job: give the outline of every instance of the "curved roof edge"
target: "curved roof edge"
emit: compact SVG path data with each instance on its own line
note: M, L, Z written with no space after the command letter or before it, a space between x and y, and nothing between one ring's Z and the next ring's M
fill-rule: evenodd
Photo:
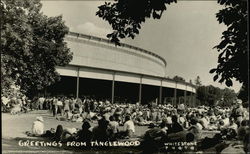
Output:
M87 68L88 68L101 70L113 72L117 72L126 73L133 74L137 75L150 77L155 78L161 79L162 80L166 80L172 82L184 84L193 88L196 89L196 85L193 84L189 82L185 81L177 81L171 78L167 77L163 77L150 75L146 74L136 73L124 71L115 70L102 68L98 68L87 66L83 66ZM70 64L69 65L69 66L78 67L79 67L78 65Z
M167 64L166 60L162 57L152 52L138 47L123 43L120 43L120 46L123 47L130 49L132 49L143 53L148 54L154 57L155 57L160 60L164 63L164 64L166 68ZM107 39L94 36L90 35L83 34L74 32L70 32L66 35L74 36L78 38L78 37L82 38L86 38L86 39L98 41L110 44L114 44L114 45L116 44Z

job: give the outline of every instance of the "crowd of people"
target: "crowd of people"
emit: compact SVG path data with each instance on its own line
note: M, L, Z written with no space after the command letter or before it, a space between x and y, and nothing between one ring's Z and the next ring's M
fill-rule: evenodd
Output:
M55 97L46 99L42 97L37 99L37 105L39 109L47 109L51 111L53 115L59 120L66 120L74 122L81 122L86 119L91 121L92 120L97 120L103 117L108 121L113 120L111 121L116 121L119 125L123 125L126 120L126 116L129 115L134 124L139 126L160 125L163 121L167 124L173 124L172 116L177 115L178 121L183 128L190 128L193 119L195 119L197 127L201 130L219 130L230 127L235 129L240 126L241 122L244 121L249 120L249 113L247 108L243 108L242 103L239 99L233 107L222 108L218 106L213 108L211 107L201 106L194 108L189 108L182 104L175 106L168 104L159 104L157 105L153 103L145 105L142 105L138 103L132 104L111 104L109 100L97 100L88 98L80 99L69 98L65 97L57 98Z
M197 140L202 141L204 147L206 142L212 140L218 141L218 135L213 138L207 138L202 135L202 131L218 131L220 135L220 139L229 140L233 139L246 140L246 137L249 133L249 113L248 108L243 108L242 101L238 100L236 101L234 106L223 108L218 106L214 107L201 106L192 108L181 104L175 106L168 104L159 104L151 103L146 105L142 105L138 103L132 104L127 104L123 103L119 104L113 104L107 99L98 100L86 97L82 99L76 99L72 97L52 97L48 98L40 97L30 101L24 96L9 100L1 99L5 106L12 106L11 114L16 106L20 106L20 111L37 110L50 110L55 119L63 121L82 122L82 128L65 128L61 125L58 125L56 129L52 128L51 130L44 131L43 118L39 116L33 124L32 131L29 135L42 136L49 136L56 140L67 141L71 140L80 141L103 141L123 139L128 139L132 137L136 137L135 126L146 126L152 130L145 132L144 138L155 138L159 137L165 142L170 140L175 141L181 140L190 141ZM93 123L99 123L95 127Z

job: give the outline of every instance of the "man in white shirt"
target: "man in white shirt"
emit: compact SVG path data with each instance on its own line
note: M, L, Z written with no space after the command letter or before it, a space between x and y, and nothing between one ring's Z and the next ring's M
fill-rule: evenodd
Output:
M209 122L206 118L206 116L205 118L202 114L202 118L200 120L204 129L207 129L208 128Z
M60 111L62 117L64 113L63 110L63 103L60 98L59 100L58 98L57 105L59 111Z
M7 97L4 96L0 99L2 99L2 103L5 105L7 105L9 103L10 99Z
M119 132L118 126L119 128L119 123L116 121L115 120L113 116L110 116L109 121L110 119L109 124L110 128L113 134L115 134Z
M125 119L124 127L124 131L125 131L127 136L130 137L132 137L135 132L135 128L134 123L130 118L130 116L126 116Z
M42 110L43 110L43 105L45 101L45 98L44 97L40 97L38 100L39 105L39 109Z
M32 134L36 136L40 136L40 135L44 134L44 129L43 118L40 116L35 119L37 120L33 122L32 129Z

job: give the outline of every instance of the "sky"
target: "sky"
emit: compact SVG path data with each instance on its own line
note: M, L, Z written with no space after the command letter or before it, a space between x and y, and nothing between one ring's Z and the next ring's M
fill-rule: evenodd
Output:
M209 73L209 70L217 66L218 51L212 48L218 44L219 44L222 33L226 28L223 24L219 24L215 15L222 7L215 1L179 1L167 6L167 10L163 14L160 20L148 19L143 24L139 34L133 39L126 39L121 41L153 52L163 57L167 61L166 74L167 77L173 77L176 75L183 77L186 81L193 80L199 75L203 85L211 85L222 88L226 88L225 84L221 84L212 80L214 75ZM46 16L53 16L62 15L66 25L69 27L70 31L92 35L105 38L107 34L112 32L111 26L105 21L95 15L96 11L98 10L98 6L102 5L106 1L55 1L51 0L49 1L42 1L43 4L42 11ZM234 80L232 90L233 88L237 93L242 85Z

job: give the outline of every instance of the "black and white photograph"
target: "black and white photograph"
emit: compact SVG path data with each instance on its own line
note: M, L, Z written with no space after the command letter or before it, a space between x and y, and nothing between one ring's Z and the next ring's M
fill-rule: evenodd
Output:
M243 0L1 0L0 4L1 38L1 87L2 153L10 154L44 153L123 154L163 154L167 153L226 154L241 154L250 153L249 134L249 39L248 0Z

